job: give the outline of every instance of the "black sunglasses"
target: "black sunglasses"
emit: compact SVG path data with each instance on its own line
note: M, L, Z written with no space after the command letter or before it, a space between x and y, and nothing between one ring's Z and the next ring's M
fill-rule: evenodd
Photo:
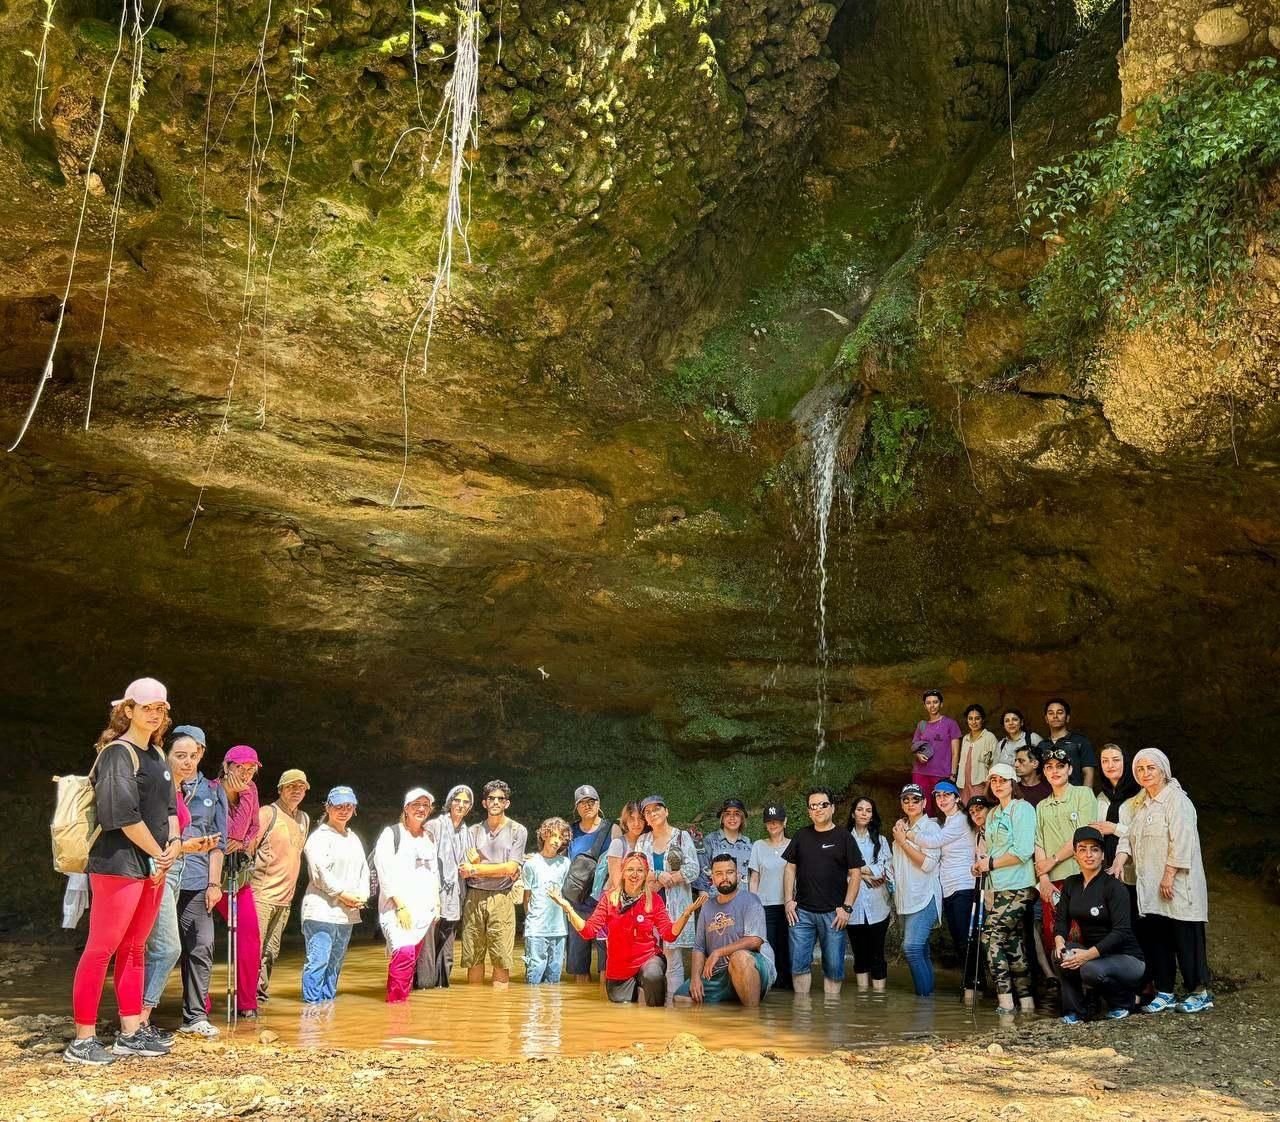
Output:
M808 805L808 810L812 811L825 809L830 807L834 804L829 801L824 801L822 802Z

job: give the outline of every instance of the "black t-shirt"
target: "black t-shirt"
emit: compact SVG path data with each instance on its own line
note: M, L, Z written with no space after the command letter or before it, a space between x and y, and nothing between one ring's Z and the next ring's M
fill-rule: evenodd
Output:
M1101 871L1087 886L1081 873L1067 877L1063 884L1060 901L1055 911L1055 933L1068 940L1071 923L1078 925L1081 944L1087 948L1097 947L1101 956L1127 954L1144 961L1144 954L1133 933L1129 890L1117 879Z
M169 767L162 753L156 748L141 749L133 745L139 764L136 776L128 745L116 742L105 747L99 755L94 774L96 809L101 832L89 855L87 872L141 879L150 875L146 854L124 835L123 827L140 822L145 824L159 846L163 847L169 836L169 818L176 815L176 795Z
M1042 756L1047 750L1056 748L1065 749L1068 753L1071 766L1070 784L1080 786L1084 783L1083 769L1087 767L1097 769L1097 763L1095 753L1091 742L1079 732L1069 731L1055 742L1049 736L1042 740L1038 748Z
M799 907L807 911L818 913L831 912L844 902L847 891L849 870L863 867L865 863L856 841L848 830L837 826L819 833L813 826L805 826L794 835L783 854L783 860L796 866L796 887L795 898Z

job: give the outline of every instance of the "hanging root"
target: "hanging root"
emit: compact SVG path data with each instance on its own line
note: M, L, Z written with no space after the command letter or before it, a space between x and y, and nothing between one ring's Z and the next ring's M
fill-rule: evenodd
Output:
M44 94L48 91L47 78L48 44L50 34L54 27L53 18L56 6L56 0L44 0L44 13L42 21L42 32L38 51L23 50L21 53L32 59L36 70L34 86L32 117L33 127L37 130L43 129L43 108Z

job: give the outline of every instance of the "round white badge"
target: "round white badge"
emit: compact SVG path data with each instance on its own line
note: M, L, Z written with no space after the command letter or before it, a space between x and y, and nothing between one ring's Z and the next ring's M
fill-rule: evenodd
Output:
M209 798L205 798L203 801L204 806L208 807L212 807L213 803L213 800Z
M164 773L165 780L171 782L172 778L171 774L167 769Z
M1070 820L1073 822L1077 821L1079 816L1077 811L1070 814Z
M1090 908L1090 914L1094 917L1098 917L1101 913L1101 909L1096 906Z

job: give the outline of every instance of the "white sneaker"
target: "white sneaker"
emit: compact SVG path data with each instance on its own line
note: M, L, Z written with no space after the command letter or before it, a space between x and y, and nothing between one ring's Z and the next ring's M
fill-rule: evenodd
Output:
M178 1031L184 1034L192 1034L207 1038L211 1038L219 1036L221 1031L205 1019L198 1021L181 1025Z

